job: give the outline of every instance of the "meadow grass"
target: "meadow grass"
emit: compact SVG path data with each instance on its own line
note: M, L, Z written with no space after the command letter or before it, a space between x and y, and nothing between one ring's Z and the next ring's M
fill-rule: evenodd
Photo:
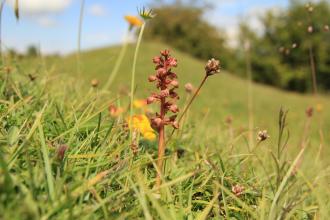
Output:
M108 92L89 86L90 79L98 78L101 83L106 82L121 48L117 47L89 51L81 54L81 72L86 75L80 79L76 73L76 58L73 54L63 58L48 58L7 62L13 69L9 75L1 67L0 96L0 117L1 121L0 146L0 219L204 219L326 219L330 215L329 166L328 158L329 150L330 115L327 110L330 106L329 97L325 95L318 98L318 112L313 96L290 93L255 84L252 89L254 110L255 139L259 130L267 129L270 136L267 140L258 143L250 150L248 139L248 121L247 82L225 72L209 78L190 109L180 132L174 135L168 144L165 156L165 167L160 188L154 185L157 172L157 143L138 137L138 152L134 153L131 148L131 141L125 118L129 113L129 91L134 45L129 45L118 75ZM136 67L136 98L145 98L152 90L146 79L154 71L151 58L162 49L169 48L179 61L177 72L181 85L190 82L197 86L204 76L204 63L161 43L142 43ZM320 139L318 132L318 116L322 119L322 127L325 134L325 146L318 159ZM110 117L108 109L110 103L123 107L127 111L118 117ZM304 112L311 104L315 108L314 115L308 118ZM186 100L184 90L181 86L181 104ZM33 82L27 76L30 72L37 76ZM231 114L233 123L226 123L225 118ZM235 185L242 189L241 194L232 189ZM135 113L144 113L143 109L134 109ZM67 150L62 155L60 148Z

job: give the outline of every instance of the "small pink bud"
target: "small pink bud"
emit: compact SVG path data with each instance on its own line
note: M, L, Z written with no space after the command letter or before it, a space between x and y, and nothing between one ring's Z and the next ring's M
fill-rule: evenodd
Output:
M167 72L165 68L159 68L157 71L157 72L159 75L160 76L164 76Z
M151 75L148 77L148 81L151 82L158 80L157 79L157 77L153 75Z
M169 66L176 67L177 65L177 60L175 58L171 57L167 59L167 62Z
M156 119L155 117L152 121L152 124L157 128L159 128L162 124L162 119L158 117Z
M162 56L166 56L165 57L169 55L170 51L166 49L160 52Z
M157 99L155 97L151 96L147 98L147 104L151 104Z
M176 88L178 88L179 84L177 80L173 80L171 83L172 86Z
M192 84L191 83L187 83L186 85L185 83L185 91L190 94L191 93L193 92L194 88Z
M238 185L238 184L234 186L232 186L232 193L236 195L236 196L240 196L244 191L245 190L244 186Z
M174 113L180 112L179 111L179 109L177 105L174 104L169 106L169 110Z
M159 56L155 56L153 59L153 63L158 64L161 62L161 58Z
M179 129L179 125L178 121L174 121L172 124L173 128L178 129Z
M160 95L160 96L164 98L165 97L169 96L169 92L170 93L168 89L163 89L165 90L161 90Z

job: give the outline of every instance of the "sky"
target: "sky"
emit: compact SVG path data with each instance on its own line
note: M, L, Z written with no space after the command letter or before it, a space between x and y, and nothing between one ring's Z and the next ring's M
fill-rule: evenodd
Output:
M2 22L2 46L4 50L12 48L23 53L29 45L37 45L43 53L54 53L65 54L73 52L77 49L77 39L81 0L19 0L20 4L21 17L18 22L15 18L13 8L14 0L7 0L3 11ZM81 45L83 49L89 49L117 44L121 42L127 29L128 25L123 18L126 15L136 15L138 7L148 6L152 0L85 0ZM275 9L287 7L289 0L215 0L211 2L216 7L205 15L206 19L219 28L225 30L231 40L230 43L234 46L239 21L243 19L247 21L256 31L260 31L260 23L257 18L268 9Z

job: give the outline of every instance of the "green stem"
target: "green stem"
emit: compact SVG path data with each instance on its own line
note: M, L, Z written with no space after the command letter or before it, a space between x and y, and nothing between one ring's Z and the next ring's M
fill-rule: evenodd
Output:
M114 68L110 76L109 77L107 82L103 88L105 90L109 89L110 86L113 82L119 71L119 69L122 63L123 59L125 56L127 50L128 42L128 31L125 35L124 41L120 52L117 60L116 61Z
M145 24L143 24L140 30L134 55L133 65L132 70L131 82L130 99L130 124L132 123L133 109L134 94L135 80L136 71L137 59L141 43L144 30L145 26ZM130 135L132 132L132 126L130 126Z

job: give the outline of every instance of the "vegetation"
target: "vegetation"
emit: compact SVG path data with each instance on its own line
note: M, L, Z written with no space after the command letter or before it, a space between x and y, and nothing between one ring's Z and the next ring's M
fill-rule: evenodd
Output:
M327 185L329 172L327 159L328 149L324 148L319 153L319 143L317 118L322 118L324 131L329 131L328 97L319 97L325 111L316 108L312 117L305 115L305 110L313 101L313 97L304 96L282 92L259 85L254 86L256 125L268 130L269 138L260 140L251 150L246 143L246 129L247 111L244 102L246 98L242 89L245 82L226 73L214 76L208 81L197 97L179 132L175 134L167 146L162 186L157 190L155 182L157 158L157 143L142 134L137 136L137 146L133 149L128 129L124 126L129 110L127 104L130 98L126 96L123 82L128 82L130 67L123 65L110 93L100 89L112 65L112 59L120 48L111 48L82 53L82 72L86 74L86 81L77 80L75 73L75 56L43 60L35 59L12 67L10 72L2 68L1 77L1 174L1 219L64 219L81 218L92 219L115 218L200 219L228 217L239 219L263 219L267 216L302 219L329 215L329 193ZM169 47L158 43L144 43L141 49L142 53L137 62L137 88L136 97L146 97L150 88L145 81L153 67L150 61L159 48ZM170 48L180 63L177 70L181 83L190 82L196 85L203 78L204 63ZM276 117L281 105L290 109L289 113L281 112L279 130ZM34 81L25 75L36 68L40 70ZM134 105L134 114L143 114L148 109ZM133 49L130 45L125 58L127 62L133 57ZM92 78L97 78L101 83L91 88L88 82ZM177 105L182 106L191 94L186 94ZM107 65L98 64L110 58ZM253 134L256 139L258 134L258 127ZM290 130L289 142L285 141ZM119 87L122 93L116 95ZM181 85L180 93L185 93Z
M254 81L293 91L304 92L312 91L312 86L310 60L312 55L315 63L317 85L324 91L330 90L329 79L330 68L329 61L329 50L330 46L329 39L330 33L329 29L330 11L330 7L328 1L321 1L314 4L306 5L299 1L292 1L288 9L284 9L279 12L269 11L261 18L264 30L262 34L253 32L247 24L242 23L240 36L241 40L241 45L237 48L229 48L226 46L228 41L223 33L208 23L205 14L209 8L189 4L179 3L169 4L155 9L158 17L150 22L146 31L146 38L151 39L157 39L166 42L175 47L189 53L198 58L207 59L211 57L222 57L222 63L230 72L246 77L244 42L249 41L252 48L251 53L251 61L253 77ZM309 27L313 29L310 33L308 30Z

